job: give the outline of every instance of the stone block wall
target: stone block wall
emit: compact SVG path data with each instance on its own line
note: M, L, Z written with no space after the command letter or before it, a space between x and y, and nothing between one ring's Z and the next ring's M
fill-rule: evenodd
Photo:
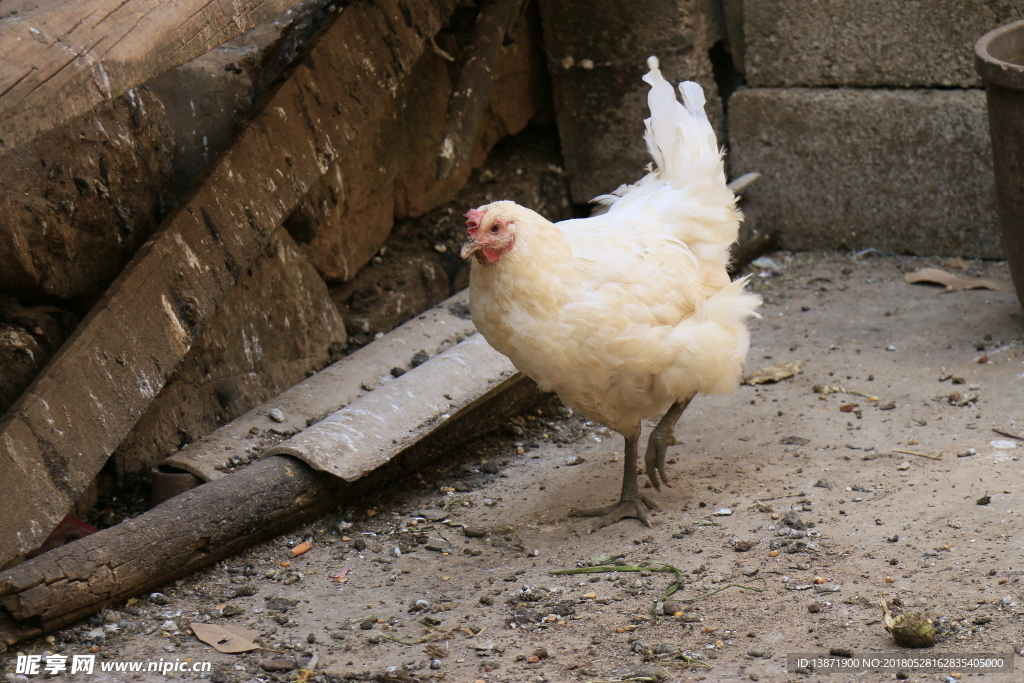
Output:
M729 100L730 175L758 171L764 175L748 192L764 211L765 226L777 232L778 246L794 249L875 247L884 251L997 258L1002 254L996 223L993 173L982 84L973 69L973 45L986 31L1024 16L1022 0L937 0L928 3L897 0L744 0L742 4L743 60L747 84Z
M1024 16L1024 3L1016 0L754 0L743 1L746 79L752 87L975 88L982 87L973 65L973 45L985 32Z
M859 249L872 247L888 253L960 255L973 258L1000 258L1001 252L993 205L993 176L982 89L931 90L917 89L749 88L737 92L729 102L733 174L756 170L764 174L748 191L748 198L758 201L766 227L776 231L780 246L790 249Z
M708 51L714 41L713 15L702 0L648 0L626 3L613 0L540 0L544 37L562 150L573 202L580 205L640 178L649 160L643 141L647 86L641 81L649 55L658 55L664 75L671 81L694 80L701 84L709 101L705 107L716 130L721 137L723 116Z

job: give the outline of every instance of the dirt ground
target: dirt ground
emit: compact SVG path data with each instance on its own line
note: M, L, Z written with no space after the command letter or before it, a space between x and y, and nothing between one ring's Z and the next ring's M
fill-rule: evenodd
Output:
M754 269L754 287L765 296L763 319L753 322L748 371L792 359L802 361L800 375L695 401L681 420L670 452L673 487L653 494L662 507L651 529L629 519L588 536L586 520L568 516L571 508L612 502L620 488L622 439L550 402L402 484L174 584L20 649L24 653L98 654L96 674L55 677L86 681L168 681L177 675L99 673L99 662L211 661L214 682L293 681L298 672L267 672L264 667L288 668L315 655L317 681L797 681L954 680L1015 681L1024 676L1024 490L1023 443L992 430L1024 436L1024 326L1005 264L969 262L957 273L994 279L1002 291L956 291L903 282L903 272L941 261L880 255L774 253L772 271ZM826 653L837 648L874 656L996 653L1014 657L1017 673L974 674L960 670L832 673L787 670L786 653ZM939 643L922 651L898 648L883 627L878 596L935 616ZM234 655L218 653L191 635L190 623L252 628L265 649ZM603 556L637 570L551 575ZM677 576L653 569L677 567L684 585L670 597L693 602L660 603ZM18 680L13 656L1 659L8 680ZM294 558L288 549L308 539L313 548Z

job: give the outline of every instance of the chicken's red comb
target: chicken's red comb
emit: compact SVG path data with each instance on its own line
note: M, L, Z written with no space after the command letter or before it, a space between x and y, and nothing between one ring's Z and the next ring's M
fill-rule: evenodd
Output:
M465 215L468 230L473 231L479 229L484 216L485 216L485 212L478 209L469 209Z

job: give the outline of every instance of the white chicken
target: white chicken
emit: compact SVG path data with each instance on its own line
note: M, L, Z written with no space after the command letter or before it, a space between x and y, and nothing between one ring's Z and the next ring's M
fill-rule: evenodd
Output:
M731 283L726 268L741 216L725 178L722 157L703 107L705 99L699 84L680 83L681 104L652 56L644 79L650 86L645 141L656 166L640 181L596 200L610 206L605 214L553 224L534 212L509 201L495 202L467 212L468 238L461 251L464 258L471 255L470 304L474 324L490 344L543 389L555 392L571 409L624 435L625 465L620 501L613 506L575 511L576 515L597 517L590 532L631 516L650 526L649 510L657 505L641 492L637 481L637 451L642 417L663 416L648 440L645 462L647 475L655 489L668 484L665 469L666 448L677 420L695 395L734 391L750 343L745 321L761 303L758 296L744 292L746 278Z

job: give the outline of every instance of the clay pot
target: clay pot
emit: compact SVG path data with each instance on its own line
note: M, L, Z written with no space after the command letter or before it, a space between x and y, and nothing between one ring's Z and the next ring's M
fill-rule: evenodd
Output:
M976 68L985 83L990 135L992 141L998 213L1003 245L1019 301L1024 306L1024 19L998 28L984 35L975 46Z

